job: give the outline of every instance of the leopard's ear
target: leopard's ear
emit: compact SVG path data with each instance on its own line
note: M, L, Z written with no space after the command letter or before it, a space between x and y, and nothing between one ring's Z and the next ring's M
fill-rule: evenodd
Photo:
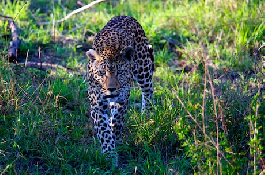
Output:
M122 58L129 62L132 60L133 60L134 54L135 54L135 50L130 46L126 47L126 48L122 50Z
M86 52L86 54L90 60L97 60L98 59L98 55L96 51L92 49L88 49L90 50Z
M148 49L151 49L149 50L153 49L153 46L149 44L148 47Z
M154 56L153 49L152 45L148 45L148 48L149 56L152 61L153 63L154 61Z

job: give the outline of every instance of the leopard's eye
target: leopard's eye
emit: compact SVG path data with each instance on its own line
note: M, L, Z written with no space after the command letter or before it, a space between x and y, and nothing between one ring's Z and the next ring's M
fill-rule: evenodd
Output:
M118 70L117 71L118 74L121 74L125 71L120 69Z
M98 75L100 76L104 76L106 73L105 69L105 65L101 65L99 66Z
M98 75L102 76L106 74L106 71L104 70L99 70L98 73Z

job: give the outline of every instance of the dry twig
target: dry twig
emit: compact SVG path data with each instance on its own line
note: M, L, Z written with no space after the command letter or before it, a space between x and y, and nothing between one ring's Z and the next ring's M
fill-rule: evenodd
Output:
M98 0L91 2L91 3L80 8L73 11L67 15L63 18L59 20L55 21L55 23L60 23L68 19L73 16L73 15L81 12L89 8L90 8L95 5L101 2L106 1L108 0ZM38 22L39 25L45 25L50 24L50 22Z

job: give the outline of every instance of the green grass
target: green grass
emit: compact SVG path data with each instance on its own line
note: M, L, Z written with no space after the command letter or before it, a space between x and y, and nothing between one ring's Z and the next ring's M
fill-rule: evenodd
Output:
M124 0L103 2L81 13L74 15L68 20L53 26L51 13L57 21L79 7L74 1L51 1L45 0L12 2L8 0L0 2L0 14L13 17L20 30L21 47L18 60L21 64L26 61L38 62L39 60L64 66L69 68L69 73L59 68L45 70L8 63L6 56L10 39L2 37L10 33L5 20L0 15L0 149L0 174L7 174L203 174L259 174L264 166L264 136L265 116L264 93L257 91L264 86L264 69L261 65L265 55L255 55L258 48L265 44L264 15L264 2L256 0L182 1L172 0L158 1ZM135 17L141 24L154 48L156 70L154 76L154 92L155 102L151 116L142 115L137 105L141 102L140 89L136 85L131 92L130 104L123 134L123 142L117 149L119 156L119 168L115 169L110 161L105 160L105 155L100 154L99 143L93 139L92 123L88 116L89 106L86 89L88 85L83 77L87 61L85 53L91 46L95 34L114 16L127 15ZM38 25L42 21L51 21L46 25ZM83 0L84 5L92 0ZM192 71L187 71L186 67L191 67Z

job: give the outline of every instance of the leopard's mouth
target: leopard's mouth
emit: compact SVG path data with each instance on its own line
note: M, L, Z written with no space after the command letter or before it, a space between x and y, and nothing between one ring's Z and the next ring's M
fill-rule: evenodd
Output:
M102 98L106 99L109 98L114 98L119 96L119 94L114 94L110 95L106 95Z

